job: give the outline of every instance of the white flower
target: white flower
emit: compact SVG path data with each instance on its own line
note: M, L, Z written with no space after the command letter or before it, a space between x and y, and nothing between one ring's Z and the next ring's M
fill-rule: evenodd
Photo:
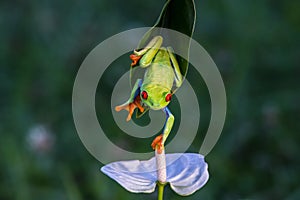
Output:
M120 161L111 163L102 167L101 171L117 182L127 190L134 193L149 193L154 192L158 180L164 180L169 183L171 187L177 194L185 196L193 193L203 187L208 180L209 176L208 170L208 166L202 155L193 153L182 153L184 154L175 153L173 154L166 154L165 157L166 167L164 171L161 167L159 171L156 166L163 166L158 163L158 165L156 163L158 158L157 156L145 161L134 160L128 161ZM166 170L166 177L163 175Z

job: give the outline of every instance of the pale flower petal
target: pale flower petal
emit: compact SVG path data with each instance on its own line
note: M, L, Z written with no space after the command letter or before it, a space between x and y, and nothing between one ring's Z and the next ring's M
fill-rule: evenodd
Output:
M134 193L150 193L154 192L156 185L156 167L155 169L156 163L155 158L151 158L150 160L146 161L140 161L136 160L128 161L120 161L111 163L102 167L101 171L116 181L127 190Z
M172 189L177 193L184 196L189 195L193 193L203 187L208 180L209 176L207 163L205 161L203 156L199 154L189 153L183 153L182 156L170 165L167 166L167 182L169 182ZM169 158L167 156L167 163L170 162Z
M193 193L205 185L208 180L209 176L207 168L208 168L207 164L204 160L203 156L199 154L189 153L180 154L174 153L176 154L166 154L167 176L166 181L170 183L171 188L177 193L181 195L189 195ZM126 189L131 192L138 193L150 193L154 191L156 186L157 176L156 167L156 163L155 156L149 160L145 161L140 161L136 160L130 161L122 161L111 163L102 167L101 169L103 173L104 173L116 181L122 186Z

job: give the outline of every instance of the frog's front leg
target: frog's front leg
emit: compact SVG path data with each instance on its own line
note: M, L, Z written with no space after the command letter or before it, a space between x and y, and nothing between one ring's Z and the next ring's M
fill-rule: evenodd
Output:
M162 153L163 147L164 149L164 144L173 126L174 122L174 117L173 115L167 107L166 106L163 110L163 111L166 115L167 118L164 126L163 133L155 138L152 143L151 145L154 150L157 148L157 151L159 154Z
M174 50L170 47L167 48L168 52L172 65L174 69L175 77L175 83L177 88L180 87L183 81L182 79L182 75L180 70L179 65L174 54Z
M140 50L134 50L134 53L130 55L130 59L133 61L131 65L132 66L134 66L138 64L138 61L141 67L146 67L150 65L157 52L161 46L163 41L163 38L160 36L155 36L146 46L146 47Z
M130 99L129 97L128 101L121 105L115 107L115 110L118 112L123 109L128 111L128 115L126 120L128 121L130 120L133 113L136 107L137 108L142 112L144 111L144 109L141 105L140 93L140 88L142 84L142 79L138 79L135 84L131 92Z

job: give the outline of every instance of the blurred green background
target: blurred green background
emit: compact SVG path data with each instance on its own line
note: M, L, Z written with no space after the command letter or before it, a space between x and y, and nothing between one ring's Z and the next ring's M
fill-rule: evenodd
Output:
M1 93L0 104L0 180L0 199L34 200L39 199L70 199L74 200L89 199L156 199L156 194L131 194L100 172L101 163L91 156L82 144L76 132L72 117L71 104L73 82L80 65L84 58L97 44L116 33L133 28L153 25L165 1L158 0L154 1L81 0L69 1L50 0L34 1L3 0L0 4L0 89ZM193 37L208 51L216 63L223 77L227 93L228 107L226 123L220 139L215 147L206 159L209 164L210 179L206 186L191 196L182 198L166 187L165 199L300 199L300 112L299 68L300 58L300 1L295 0L285 1L274 0L252 1L225 0L221 1L196 1L197 16L196 29ZM200 139L210 118L209 111L209 97L202 90L206 87L198 87L205 96L201 109L205 110L201 116L206 125L201 126L199 133ZM198 151L202 141L193 143L190 150ZM127 68L130 63L129 59L122 67ZM189 71L188 78L193 79Z

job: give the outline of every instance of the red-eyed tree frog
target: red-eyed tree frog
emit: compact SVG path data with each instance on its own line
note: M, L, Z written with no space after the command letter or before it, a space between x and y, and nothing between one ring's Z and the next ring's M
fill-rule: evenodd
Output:
M127 119L128 122L130 120L135 108L138 108L141 113L143 113L145 107L155 110L162 110L166 115L166 120L162 134L156 137L153 141L151 145L153 149L157 149L160 154L164 148L164 144L172 128L174 121L174 117L167 107L171 100L172 94L172 88L175 83L176 89L180 87L183 81L183 77L180 71L178 63L171 47L166 48L162 47L163 39L161 36L155 36L146 46L145 48L138 50L134 50L133 54L129 55L132 61L131 67L139 66L146 69L143 79L137 79L131 92L130 98L123 104L115 107L116 112L124 109L129 112Z

